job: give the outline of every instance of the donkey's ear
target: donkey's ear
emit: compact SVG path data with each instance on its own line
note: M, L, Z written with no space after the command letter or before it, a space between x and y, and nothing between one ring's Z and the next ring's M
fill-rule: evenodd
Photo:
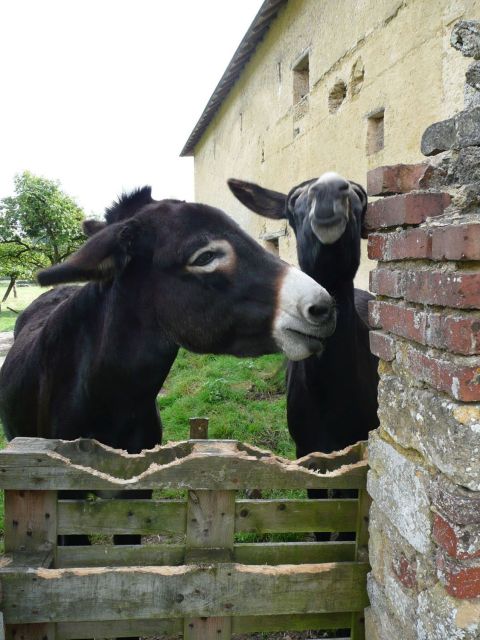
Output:
M41 271L37 275L38 282L43 286L72 282L82 282L96 280L110 280L114 275L122 270L129 261L132 253L132 246L139 229L138 221L133 217L125 222L109 225L91 237L78 251L73 254L64 262Z
M239 201L251 210L265 217L276 219L286 218L286 208L287 196L281 193L263 188L253 183L243 181L235 179L229 179L227 183L231 191Z
M83 221L82 226L84 234L88 237L90 237L94 235L106 227L106 222L98 220L91 218L93 219L87 219Z

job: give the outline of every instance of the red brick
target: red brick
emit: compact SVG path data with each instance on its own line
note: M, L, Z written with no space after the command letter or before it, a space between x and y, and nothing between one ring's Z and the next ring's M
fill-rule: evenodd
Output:
M471 599L480 597L480 564L477 560L460 562L451 558L440 552L437 556L437 567L439 571L441 581L444 585L446 590L451 596L461 599Z
M395 233L376 233L368 235L368 255L370 259L385 261L398 260L410 258L413 259L431 258L431 250L432 240L430 230L423 228L415 228Z
M420 189L420 180L424 178L429 166L427 163L408 165L402 164L378 167L372 170L367 173L367 191L368 195L375 196L404 193Z
M405 286L405 277L407 272L400 270L393 270L380 267L370 272L370 290L374 293L395 298L400 298L404 296Z
M370 331L370 351L379 358L385 361L392 361L395 357L395 340L391 336L379 331Z
M392 570L398 581L407 589L414 589L418 586L415 566L410 563L403 553L401 556L392 562Z
M462 225L452 225L441 227L437 227L433 229L432 247L432 259L437 260L480 260L480 224L471 223Z
M458 525L449 522L439 514L435 514L433 524L433 540L450 556L459 559L472 559L480 557L480 525Z
M480 317L475 315L466 316L458 315L446 315L439 313L432 313L428 315L427 330L425 338L425 344L438 348L463 355L473 355L480 354Z
M424 311L402 305L384 301L372 300L369 304L369 317L370 325L394 333L394 334L420 343L425 345L426 322L427 316Z
M480 309L480 271L455 271L447 272L423 270L415 271L410 270L404 274L404 278L397 276L402 281L404 296L408 301L467 309ZM381 280L382 289L374 292L384 295L393 295L387 292L388 282L385 277L385 282Z
M411 193L403 195L397 195L383 198L369 204L364 223L365 229L369 231L384 228L408 224L413 225L423 223L427 218L441 215L446 207L450 204L451 198L449 194L441 192L435 193L429 192L427 193Z
M480 358L470 358L471 362L456 361L455 356L444 355L438 356L431 355L409 345L406 352L406 358L404 364L408 369L410 374L438 390L446 393L455 399L467 402L480 401Z
M382 329L396 335L422 344L462 355L473 355L480 354L480 315L462 315L458 313L450 314L426 311L412 306L386 301L374 300L369 302L369 321L371 327Z

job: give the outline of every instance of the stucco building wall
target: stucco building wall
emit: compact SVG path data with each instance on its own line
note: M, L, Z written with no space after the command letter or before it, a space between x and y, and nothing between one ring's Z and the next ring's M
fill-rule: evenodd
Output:
M332 169L365 185L367 170L380 165L419 161L421 157L418 141L427 125L461 111L463 104L462 81L468 61L448 45L452 24L460 18L480 18L480 0L290 0L272 24L267 34L195 148L195 200L223 208L257 239L263 234L285 229L285 223L265 220L250 212L234 199L226 185L227 178L234 177L254 181L273 189L285 191L298 182ZM294 67L305 53L309 54L309 94L294 105L293 92ZM367 151L368 116L384 111L384 148L369 155ZM296 261L294 236L288 229L279 239L280 256L291 263ZM329 93L340 79L346 84L346 97L334 114L329 112ZM356 284L366 287L369 265L365 256Z

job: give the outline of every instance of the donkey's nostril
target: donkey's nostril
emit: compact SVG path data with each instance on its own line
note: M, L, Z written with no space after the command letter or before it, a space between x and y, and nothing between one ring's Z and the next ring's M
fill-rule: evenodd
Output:
M311 306L307 309L309 317L316 321L319 321L327 318L331 313L332 308L330 304L316 304Z

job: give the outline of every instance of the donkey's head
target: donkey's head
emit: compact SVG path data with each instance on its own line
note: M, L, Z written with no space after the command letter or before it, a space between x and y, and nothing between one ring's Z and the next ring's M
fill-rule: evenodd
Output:
M328 172L316 179L309 180L291 189L288 195L266 189L254 184L234 179L227 181L233 193L242 203L253 211L265 217L276 219L287 218L296 235L299 263L303 271L317 278L319 274L317 270L336 269L336 275L353 278L358 267L360 258L360 242L363 219L366 211L367 199L364 189L359 185L345 179L336 173Z
M148 187L122 198L107 211L105 224L87 223L85 230L90 239L64 263L40 272L38 278L42 285L76 281L100 281L117 294L114 300L135 300L135 314L150 332L157 327L160 335L192 351L231 354L242 356L263 354L281 350L291 359L301 359L322 350L323 340L334 332L335 324L335 311L329 294L309 277L286 264L263 249L232 220L221 211L208 206L171 200L154 201Z

